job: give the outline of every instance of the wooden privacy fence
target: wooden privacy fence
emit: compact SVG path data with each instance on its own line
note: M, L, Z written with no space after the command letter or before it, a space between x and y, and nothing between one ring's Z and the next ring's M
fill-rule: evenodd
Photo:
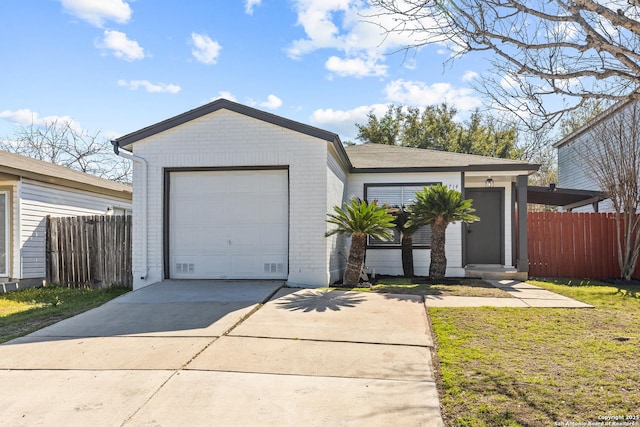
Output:
M569 277L599 279L604 278L620 277L620 271L617 258L617 243L615 219L615 214L611 213L536 212L528 212L528 247L530 266L529 276L540 277ZM633 277L639 277L637 266Z
M47 282L71 286L104 287L112 285L132 287L131 242L131 216L79 216L79 217L46 218L46 248Z

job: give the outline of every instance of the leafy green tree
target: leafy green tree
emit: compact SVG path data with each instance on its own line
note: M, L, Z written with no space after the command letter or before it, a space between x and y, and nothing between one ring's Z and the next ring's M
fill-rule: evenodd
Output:
M479 217L473 214L472 199L463 199L461 192L449 188L441 184L423 188L423 192L416 192L416 201L409 208L411 215L411 224L419 226L429 224L432 232L431 249L431 259L429 273L430 279L440 279L445 276L447 262L445 250L446 236L446 229L451 222L461 221L467 223L478 221Z
M566 137L582 127L597 116L605 111L611 104L601 99L595 99L586 101L585 101L582 106L566 114L560 122L560 133L561 137Z
M393 236L394 218L388 211L387 206L379 206L376 201L369 203L357 198L353 198L347 203L343 203L342 207L334 206L334 213L327 214L327 222L337 227L325 233L326 237L336 234L351 235L351 242L346 269L343 280L343 285L350 287L357 285L363 268L366 251L366 240L368 235L383 240L390 240Z
M373 110L368 113L367 118L367 125L356 124L358 131L357 139L373 143L389 145L397 145L400 136L401 128L404 118L401 106L389 105L387 110L383 116L379 118L374 114Z
M521 159L524 151L516 147L517 137L516 127L512 126L503 126L488 117L484 119L477 109L464 125L458 142L458 146L449 151L493 157L512 159Z
M403 116L402 131L400 142L402 146L449 151L455 151L458 140L463 130L462 126L453 120L458 111L444 103L438 106L428 106L422 111L418 108L409 106Z
M510 125L502 126L488 117L483 117L479 110L475 111L466 123L458 123L455 119L458 110L444 103L437 106L429 106L423 109L415 107L406 107L390 105L386 113L379 119L372 110L368 115L366 124L356 124L358 131L357 139L363 142L405 146L487 156L517 159L522 157L523 151L517 148L517 135L516 128Z

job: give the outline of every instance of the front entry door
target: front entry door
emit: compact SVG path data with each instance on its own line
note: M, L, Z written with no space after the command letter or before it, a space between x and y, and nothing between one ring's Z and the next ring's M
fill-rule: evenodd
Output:
M465 198L473 199L473 206L476 210L475 214L480 217L480 221L466 225L466 264L503 264L504 225L504 189L481 189L471 188L465 190Z

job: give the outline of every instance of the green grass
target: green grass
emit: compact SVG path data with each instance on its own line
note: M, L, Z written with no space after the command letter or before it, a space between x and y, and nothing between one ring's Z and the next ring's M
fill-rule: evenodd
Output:
M640 288L627 286L617 287L597 282L548 280L529 282L560 294L594 305L593 309L432 308L429 313L436 336L439 371L438 379L446 426L552 426L555 422L596 423L601 416L640 416L640 371L637 364L640 359Z
M129 291L129 289L119 288L93 289L78 289L63 287L48 287L44 288L25 289L0 295L0 343L22 336L59 321L100 305L112 299Z
M420 279L402 278L397 278L384 278L374 285L370 287L342 288L332 288L330 289L349 290L365 292L424 295L460 296L479 297L489 297L512 298L509 294L501 290L482 280L474 279L460 279L453 283L428 284L422 283Z

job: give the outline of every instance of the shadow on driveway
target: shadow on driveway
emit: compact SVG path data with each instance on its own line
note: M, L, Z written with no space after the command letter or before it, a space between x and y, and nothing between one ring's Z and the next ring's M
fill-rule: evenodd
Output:
M165 281L128 293L101 306L37 331L25 337L10 341L6 345L45 340L86 337L146 336L210 337L221 335L244 317L259 304L267 301L284 284L281 282L217 281Z
M366 300L361 294L355 293L350 293L339 291L308 291L305 293L293 293L277 300L276 305L280 308L296 311L311 312L311 311L324 312L328 310L333 311L339 311L344 308L352 308Z

